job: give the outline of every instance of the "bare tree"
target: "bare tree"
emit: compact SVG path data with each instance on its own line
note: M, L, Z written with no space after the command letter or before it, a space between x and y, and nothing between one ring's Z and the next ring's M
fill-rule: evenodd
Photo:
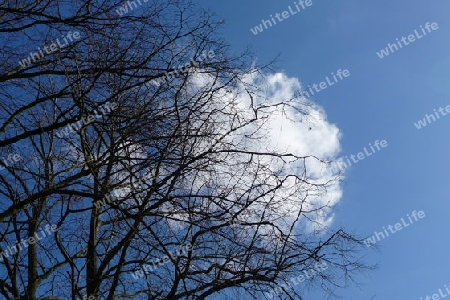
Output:
M217 36L217 27L223 22L185 1L93 1L7 0L0 5L1 63L0 86L0 144L2 157L17 154L17 159L0 160L0 227L0 292L5 299L185 299L203 299L218 294L224 297L235 293L244 299L279 298L302 299L304 288L317 285L332 293L335 287L345 286L354 272L369 268L359 260L362 241L341 229L333 231L320 225L321 217L332 209L332 203L313 200L326 194L335 181L313 178L307 167L313 163L326 163L321 158L276 150L270 146L268 124L272 114L307 114L308 103L298 97L278 100L269 99L264 92L264 67L254 66L250 52L233 55L225 42ZM297 278L303 274L308 285L297 286Z

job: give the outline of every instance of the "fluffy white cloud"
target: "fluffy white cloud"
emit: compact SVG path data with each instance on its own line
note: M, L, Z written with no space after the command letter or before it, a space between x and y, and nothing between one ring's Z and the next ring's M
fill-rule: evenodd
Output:
M300 210L304 213L297 226L304 230L311 231L329 226L334 219L330 208L342 198L342 188L337 178L339 169L333 168L323 162L339 160L341 134L338 128L329 122L323 109L312 101L300 96L301 82L282 73L262 74L246 74L239 85L214 90L214 96L201 108L212 113L209 119L214 120L214 132L226 137L215 150L227 149L227 145L236 145L234 149L250 152L279 153L287 155L282 158L269 155L257 156L252 164L246 164L250 156L239 153L218 152L218 161L227 161L225 164L210 165L194 174L187 174L179 184L179 191L186 189L208 193L208 189L214 189L214 194L228 194L228 202L218 204L202 199L193 199L198 202L199 211L213 214L225 207L229 207L231 215L240 209L243 205L235 205L233 201L240 202L245 194L251 198L261 192L256 189L245 191L259 182L267 188L276 185L284 178L284 185L275 192L260 198L239 214L239 221L258 221L263 213L266 220L270 220L286 230L296 219ZM219 84L211 77L203 72L192 75L185 91L187 99L206 96L200 92ZM180 204L173 205L168 201L160 208L160 212L169 216L168 221L172 228L182 228L184 221L188 219ZM123 155L128 158L129 167L139 163L139 159L146 157L145 148L128 143L122 147ZM217 137L195 142L194 152L201 153L210 148ZM123 166L118 166L115 180L122 180L128 176ZM158 177L171 176L171 166L162 165ZM130 188L115 190L115 196L127 198L131 192ZM204 120L189 120L192 127L198 127L200 132L204 127ZM247 125L229 134L224 134L241 124ZM258 121L245 124L249 120L255 117L255 109L257 109ZM285 178L290 173L298 176ZM254 174L259 174L255 182ZM144 183L151 184L147 179ZM247 236L251 236L250 229Z
M288 174L295 173L301 177L304 171L305 184L303 188L298 186L300 180L293 178L288 179L275 197L254 205L244 215L246 220L257 219L257 215L251 213L264 211L267 215L267 204L271 201L276 204L270 209L271 218L281 226L286 227L294 221L300 208L305 212L310 212L303 215L310 221L300 222L306 230L312 230L329 226L333 220L330 208L342 198L342 189L336 178L340 169L332 168L324 162L339 160L340 145L339 141L341 136L339 129L328 121L325 112L320 106L305 98L298 96L301 89L301 83L295 78L291 78L282 73L259 75L250 74L243 78L244 83L233 90L221 91L217 96L221 101L215 105L222 103L236 103L236 106L221 107L222 110L236 111L250 118L254 116L254 106L258 107L258 117L262 120L235 132L229 139L232 144L241 143L241 148L248 151L290 154L303 157L311 156L304 161L293 157L286 157L282 160L273 158L269 156L261 158L261 163L273 173ZM220 181L223 187L235 186L239 183L250 187L252 174L260 171L247 166L245 171L248 175L248 183L240 175L239 170L222 170L223 166L218 166L215 181ZM204 75L199 75L192 80L191 86L198 87L212 84L212 80ZM224 116L222 131L228 130L233 126ZM243 137L257 131L259 139L244 138ZM268 173L265 180L270 181L275 179ZM326 184L326 188L315 188L321 184ZM255 90L251 90L251 86L258 86ZM230 159L240 160L236 156ZM258 89L263 87L263 93ZM199 187L204 183L198 182Z

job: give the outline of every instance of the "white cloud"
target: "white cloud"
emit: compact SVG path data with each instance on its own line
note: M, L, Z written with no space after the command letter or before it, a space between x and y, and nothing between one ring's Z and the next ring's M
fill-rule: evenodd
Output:
M313 156L325 161L331 161L338 160L338 155L341 150L339 140L341 136L339 129L328 121L324 109L307 99L296 97L301 89L301 83L295 78L291 78L281 73L267 74L263 77L259 75L247 75L243 80L244 84L229 92L219 92L217 98L221 99L219 103L237 103L237 107L225 107L231 112L235 110L249 118L253 116L251 105L252 101L261 107L268 106L259 111L259 118L264 121L255 123L235 132L229 139L234 144L242 142L242 149L250 151L285 153L291 153L300 156ZM278 224L288 226L296 217L301 203L303 210L313 210L318 207L335 205L342 198L342 188L336 180L337 173L324 163L312 158L306 160L306 174L309 184L305 184L305 189L298 187L298 180L291 179L286 181L285 186L277 192L275 199L280 200L271 208L270 217L277 220ZM224 170L222 166L217 166L215 181L225 188L239 183L245 186L250 186L253 172L259 172L248 165L245 170ZM292 172L300 175L305 170L303 162L292 158L284 161L270 157L262 157L261 161L273 174L284 170L284 174ZM330 209L321 209L316 212L312 212L306 215L312 221L303 223L305 229L310 230L318 229L316 225L329 226L333 219ZM192 86L199 87L211 84L211 80L204 75L199 75L192 80ZM273 201L268 198L250 208L255 211L263 211L269 201ZM243 137L257 130L261 136L257 139L247 139ZM232 128L230 122L224 117L222 131ZM261 87L262 83L265 95L258 94L258 90L251 90L251 86ZM326 189L316 189L313 184L328 183ZM240 177L245 171L248 175L248 183ZM267 174L265 180L269 181L274 180L272 174ZM284 101L290 105L278 106L273 106ZM298 200L307 196L308 201L302 202ZM251 214L247 214L246 219L252 219ZM198 182L199 189L203 182ZM250 93L243 92L246 88ZM241 159L236 157L227 159ZM252 94L252 100L248 93ZM253 216L254 220L259 216ZM263 127L259 128L263 122Z
M339 160L340 145L339 141L341 136L339 129L328 121L325 112L321 107L307 99L298 96L302 86L298 80L281 73L263 75L247 74L239 86L222 88L214 92L214 96L201 108L212 113L210 120L214 120L214 132L224 133L254 117L254 107L258 107L258 120L228 135L222 142L235 145L235 150L260 152L292 154L303 157L312 156L324 161L332 161ZM180 183L179 190L201 191L207 194L210 187L214 187L214 194L227 194L230 201L219 204L201 199L193 199L192 203L198 201L199 211L213 213L229 206L231 214L243 206L233 204L233 200L241 202L245 193L249 198L261 192L254 190L249 192L245 191L254 185L254 173L260 173L257 181L266 186L274 186L287 174L296 174L299 178L289 177L276 193L260 198L238 216L241 221L257 221L264 211L265 217L285 229L295 220L300 209L304 210L304 217L298 227L308 231L329 226L333 220L332 210L323 207L331 207L339 202L342 196L342 188L336 178L336 170L314 158L299 159L284 156L283 160L273 156L259 156L255 161L259 160L259 164L246 164L250 156L233 153L217 154L218 161L225 160L227 164L209 165L193 174L187 174ZM214 84L214 79L203 73L193 75L185 91L187 99L195 99L199 91L206 90ZM179 204L172 206L168 201L160 211L181 221L169 221L172 229L181 228L180 223L187 219ZM130 166L139 163L138 158L145 158L145 149L137 145L126 144L123 151L127 148ZM201 153L210 148L216 137L200 141L196 140L193 155ZM171 173L171 166L162 166L158 177L163 178ZM203 131L204 125L202 120L191 119L191 126ZM118 197L127 197L131 189L125 188L115 192ZM129 175L119 172L116 176L116 180L120 180ZM228 146L215 146L215 150L226 150ZM253 139L248 136L256 133L258 139ZM239 118L231 119L230 115L239 115ZM326 188L315 186L326 183ZM286 105L275 105L282 103Z

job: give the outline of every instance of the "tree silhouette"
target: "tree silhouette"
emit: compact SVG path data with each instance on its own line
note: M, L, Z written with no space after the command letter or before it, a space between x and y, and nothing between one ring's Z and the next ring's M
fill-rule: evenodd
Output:
M265 66L256 66L249 51L234 56L216 31L223 21L185 1L103 1L17 0L0 4L1 63L0 88L0 146L2 158L14 153L22 157L17 161L0 160L0 225L0 292L5 299L164 299L204 299L208 297L238 295L242 299L282 298L299 299L307 286L317 284L332 294L335 287L344 286L354 272L369 267L361 262L357 252L363 247L362 241L341 229L333 230L321 225L322 217L332 209L332 203L316 201L338 180L313 179L307 168L311 162L324 163L321 158L278 150L270 146L269 119L275 114L307 114L309 104L300 98L270 99L263 91ZM291 278L308 273L304 286ZM134 8L121 16L116 10L127 5Z

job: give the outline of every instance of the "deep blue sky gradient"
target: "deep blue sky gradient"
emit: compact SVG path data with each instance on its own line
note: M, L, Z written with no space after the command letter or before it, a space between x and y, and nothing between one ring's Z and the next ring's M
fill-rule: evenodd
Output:
M382 230L383 226L393 225L415 210L425 212L426 217L379 242L381 252L368 251L367 260L379 262L379 269L357 279L363 286L337 291L345 299L370 299L375 294L374 300L417 299L435 293L446 284L450 286L449 257L450 202L448 172L450 147L448 129L450 125L450 115L441 118L419 130L412 124L437 109L450 104L450 22L449 18L450 2L443 0L428 1L372 0L313 1L313 5L257 35L249 30L258 25L271 14L280 13L295 2L288 0L273 1L269 0L221 1L199 0L201 5L218 13L226 22L221 31L236 52L250 45L261 63L268 62L280 54L276 67L290 76L299 78L305 84L319 83L338 69L348 69L352 76L312 96L313 100L324 107L331 123L335 123L342 131L342 155L356 154L376 140L387 140L389 146L357 163L350 168L344 183L344 196L336 212L335 225L367 236ZM419 29L427 22L438 22L439 29L382 59L375 54L390 43ZM308 299L323 299L323 294L312 294Z

